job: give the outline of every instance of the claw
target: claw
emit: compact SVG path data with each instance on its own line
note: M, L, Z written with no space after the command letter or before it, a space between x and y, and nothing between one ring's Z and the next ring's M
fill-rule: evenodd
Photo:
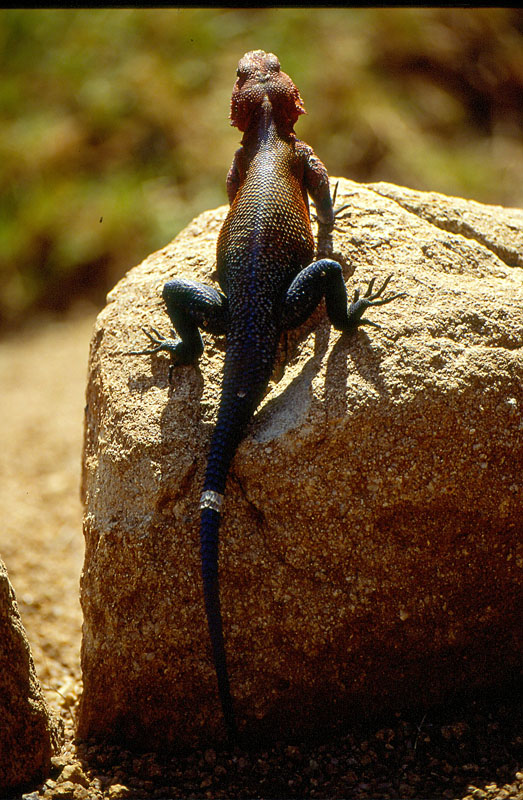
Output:
M352 204L348 203L340 207L336 210L336 214L337 214L346 209L350 207L350 205Z
M374 291L375 278L371 279L368 284L364 295L360 299L360 292L357 288L354 292L354 299L348 310L347 325L346 330L350 331L355 329L361 325L366 325L377 328L382 327L371 320L366 319L362 316L368 308L381 305L387 304L400 297L406 296L406 292L397 293L385 298L381 296L393 276L389 275L378 289Z
M337 196L338 187L339 185L339 181L335 184L332 196L332 206L334 207ZM345 204L339 208L334 210L334 218L335 218L343 211L348 208L349 208L350 204Z
M407 293L403 292L402 293L398 293L391 296L387 298L376 299L371 301L372 306L377 306L389 303L397 298L407 296Z
M365 325L380 329L383 327L381 325L373 321L366 318L361 318L358 323L358 326Z
M381 305L390 302L396 298L406 296L405 292L395 294L388 298L382 298L381 296L393 276L391 273L385 280L380 288L373 293L372 290L375 282L375 278L373 278L369 281L367 289L363 298L370 304L375 305ZM355 292L355 299L357 292L359 297L358 289Z
M140 351L129 351L128 350L127 355L151 355L157 352L161 349L162 349L162 345L159 345L154 348Z
M365 296L372 300L378 298L386 288L388 284L392 277L391 273L385 280L380 288L376 290L376 292L372 295L372 289L376 278L372 278L368 285L368 289Z
M151 327L151 329L153 333L157 340L164 340L167 338L155 329L155 328ZM142 329L147 336L152 340L150 341L154 341L154 337L144 328L142 328Z
M350 204L345 204L334 211L334 214L335 218L343 211L350 207Z
M373 277L369 282L364 297L370 300L373 298L372 291L375 281L375 277Z
M172 353L177 343L175 341L167 339L166 337L154 328L151 328L152 333L145 328L141 328L143 332L154 346L154 347L138 351L129 351L126 355L152 355L160 351L164 350ZM171 330L174 339L176 336L175 332Z

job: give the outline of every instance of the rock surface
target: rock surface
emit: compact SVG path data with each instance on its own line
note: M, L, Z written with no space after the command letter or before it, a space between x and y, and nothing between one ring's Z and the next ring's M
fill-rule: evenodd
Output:
M522 472L523 338L523 212L381 184L363 185L340 180L338 204L351 203L338 220L333 247L346 267L349 287L394 273L390 288L408 295L369 314L383 329L363 329L351 338L334 332L321 312L290 344L284 376L270 388L234 460L228 484L221 534L222 603L232 686L241 726L255 736L285 737L349 721L357 715L449 700L462 690L500 684L519 675L523 661L521 595ZM107 738L152 750L210 742L223 731L199 585L198 502L209 439L218 401L225 342L209 336L198 367L179 367L168 385L168 356L132 357L127 352L145 346L141 327L170 328L160 297L164 281L176 274L212 282L216 239L226 208L199 215L171 244L135 268L112 291L95 327L90 358L84 463L86 553L81 593L85 621L82 654L84 693L80 709L79 735Z
M50 766L51 755L59 748L64 727L51 713L42 695L35 671L28 641L20 617L14 591L9 579L4 563L0 559L0 796L18 787L22 787L36 781L45 775Z

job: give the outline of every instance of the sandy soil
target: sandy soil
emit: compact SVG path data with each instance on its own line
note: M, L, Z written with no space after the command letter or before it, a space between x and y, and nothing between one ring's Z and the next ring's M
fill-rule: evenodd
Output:
M159 764L153 754L138 757L131 753L86 744L76 747L73 735L74 713L81 688L79 658L81 627L78 585L83 556L79 486L85 379L89 341L94 315L81 313L60 322L43 323L0 341L0 507L2 511L0 550L16 592L22 617L33 651L37 671L49 703L65 717L68 737L62 753L54 759L50 779L24 796L28 799L55 798L82 800L107 798L238 797L467 798L471 800L523 800L523 774L517 771L523 745L520 701L511 694L471 701L460 707L391 719L356 728L325 743L278 742L264 750L209 750Z
M0 343L0 507L2 511L2 525L0 529L0 551L16 593L21 615L30 641L37 670L48 700L54 705L63 705L64 698L79 681L79 644L81 632L81 612L78 597L78 584L83 559L82 512L79 493L84 397L89 342L94 318L93 314L72 315L67 321L35 325L19 334L10 336Z

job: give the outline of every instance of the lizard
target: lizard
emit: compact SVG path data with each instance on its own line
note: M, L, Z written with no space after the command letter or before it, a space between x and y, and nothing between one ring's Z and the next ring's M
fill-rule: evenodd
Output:
M218 237L216 271L219 288L179 278L166 282L162 295L172 326L170 339L153 329L144 331L151 342L147 349L133 352L144 356L167 350L171 357L169 380L174 366L195 364L204 350L200 328L215 335L226 334L226 350L220 402L209 451L200 506L200 550L204 601L219 695L228 738L236 741L238 732L228 673L220 601L218 563L220 517L228 472L238 445L267 388L272 373L280 336L305 322L324 296L328 318L335 329L349 334L362 325L380 326L362 316L367 308L391 302L401 294L382 297L391 276L375 291L373 278L362 297L357 289L349 305L341 264L329 257L313 261L314 251L308 196L313 199L318 220L318 241L328 242L336 219L326 169L311 147L297 138L293 128L299 116L306 112L298 90L274 54L254 49L240 59L231 99L230 122L244 134L227 176L226 185L230 207Z

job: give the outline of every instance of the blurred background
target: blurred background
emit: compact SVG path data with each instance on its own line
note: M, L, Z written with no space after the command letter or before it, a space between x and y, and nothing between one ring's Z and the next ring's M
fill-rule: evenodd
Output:
M63 313L83 301L100 308L106 293L126 270L166 243L197 213L226 202L225 176L241 135L228 124L229 101L238 59L250 48L274 51L299 88L309 114L298 121L297 134L314 147L331 174L365 182L382 180L508 206L523 206L523 12L519 9L394 8L324 9L285 8L281 9L195 9L5 10L0 12L0 333L19 327L42 312Z
M299 88L309 113L298 120L297 134L312 145L331 173L364 182L383 181L509 206L523 207L523 11L509 8L211 9L0 10L0 390L0 555L7 565L47 700L65 715L72 739L72 713L81 688L79 654L82 617L78 599L78 581L83 561L82 516L79 487L88 346L96 311L103 306L106 293L127 270L170 241L198 212L226 203L225 177L241 134L228 124L229 101L239 58L250 49L274 51Z

